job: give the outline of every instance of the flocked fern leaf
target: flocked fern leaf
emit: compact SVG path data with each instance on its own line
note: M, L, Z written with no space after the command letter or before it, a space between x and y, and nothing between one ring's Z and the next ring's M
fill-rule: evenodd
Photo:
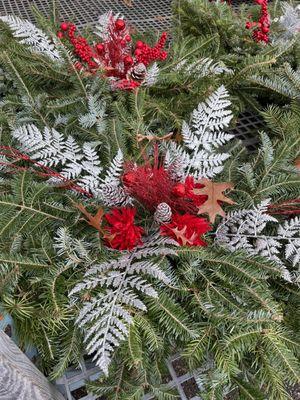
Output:
M106 205L111 207L116 206L126 205L131 203L131 198L127 195L123 186L122 185L121 175L123 174L123 165L124 159L122 151L119 149L117 154L111 163L105 174L104 178L101 179L101 182L97 190L95 190L94 195Z
M55 46L54 42L50 39L49 39L45 33L30 22L22 19L16 16L10 15L5 16L0 16L0 20L7 24L13 32L14 37L22 39L19 42L29 46L32 52L43 54L55 61L59 60L60 56L58 51Z
M300 9L299 4L297 7L293 7L292 5L287 2L283 2L281 6L282 8L283 13L282 15L279 19L280 26L284 29L284 32L282 36L280 36L280 39L288 40L289 39L295 35L300 32Z
M104 41L108 40L110 38L109 25L112 19L115 20L121 17L119 13L115 14L112 13L112 11L108 11L108 12L103 14L99 16L95 29L95 34L97 35Z
M105 116L106 106L105 102L101 99L94 95L90 94L88 97L88 112L80 117L79 121L82 126L87 129L92 127L96 125L98 134L104 131L106 125L105 120Z
M72 136L65 137L53 128L45 127L42 133L34 124L30 124L19 127L13 131L13 137L18 140L21 145L21 150L35 160L37 160L47 167L56 167L63 177L69 180L77 180L78 184L90 191L96 190L100 184L100 175L102 169L98 155L94 147L89 143L83 143L82 149Z
M266 200L253 209L247 210L243 209L229 213L222 223L219 226L216 233L216 240L219 244L224 245L231 251L245 250L252 254L258 254L278 263L281 267L284 279L291 281L291 275L282 260L281 254L284 254L285 261L290 261L294 267L296 266L300 267L300 220L298 216L293 219L285 222L281 226L278 222L277 219L267 214L269 200ZM266 234L265 229L269 223L273 223L277 228L277 234ZM297 272L292 274L297 276Z
M225 73L231 74L233 71L225 66L222 62L216 62L209 58L203 58L189 63L187 59L182 60L175 68L175 71L187 75L194 75L198 77L198 78L202 78L208 76L219 75Z
M179 159L184 167L186 174L190 174L198 178L211 178L222 171L224 161L228 159L229 154L220 152L220 147L227 143L233 136L222 131L227 128L232 118L232 114L228 107L230 106L229 95L224 86L220 86L205 102L199 104L197 109L194 110L192 115L191 128L185 121L182 128L183 145L169 146L168 152L166 158L169 161Z
M142 299L144 295L156 298L158 294L153 284L153 279L166 284L170 283L170 279L160 266L163 256L177 254L172 247L175 243L169 239L155 236L150 238L141 246L130 253L125 252L117 258L94 266L87 271L82 282L77 285L69 295L73 296L83 291L94 291L91 299L84 304L77 319L77 324L85 331L85 340L88 353L93 354L98 366L107 374L113 351L128 334L128 327L132 322L132 310L146 311L146 307Z
M157 64L158 63L155 63L149 67L146 72L146 75L143 82L143 86L151 86L155 84L157 82L159 74L159 68Z

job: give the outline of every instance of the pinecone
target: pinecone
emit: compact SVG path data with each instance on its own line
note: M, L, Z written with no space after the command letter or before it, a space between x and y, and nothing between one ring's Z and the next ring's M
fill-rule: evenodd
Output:
M130 78L135 81L140 82L142 82L145 78L147 70L145 65L143 63L139 63L132 68L130 72Z
M154 214L154 220L159 224L170 222L172 216L172 212L170 206L166 203L160 203L157 207L157 208Z
M106 185L102 187L101 186L100 193L96 193L101 199L104 203L106 205L111 207L114 206L119 206L123 205L128 204L130 199L129 198L122 187L114 185Z

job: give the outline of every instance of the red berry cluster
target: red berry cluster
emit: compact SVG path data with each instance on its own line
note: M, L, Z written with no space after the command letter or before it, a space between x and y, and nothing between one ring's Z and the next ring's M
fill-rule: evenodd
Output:
M98 64L94 61L96 55L95 50L90 46L85 38L81 36L77 36L75 32L76 32L76 26L71 23L63 22L60 26L61 30L59 31L57 35L60 39L64 38L68 39L74 48L74 53L79 57L81 61L87 64L90 70L98 69ZM78 62L76 64L76 68L81 69L82 65Z
M156 45L152 48L148 45L145 43L141 41L137 41L136 43L135 56L138 61L148 66L151 62L159 60L163 61L167 58L168 54L165 50L164 52L163 49L165 45L167 37L167 33L163 32L161 36Z
M112 78L111 83L113 88L124 90L131 90L137 87L141 84L141 80L137 81L131 73L135 66L142 62L146 67L152 62L158 60L165 60L168 54L163 49L168 35L165 31L153 48L139 40L134 46L128 29L124 20L110 15L107 29L107 33L103 42L90 46L85 38L76 34L76 27L73 23L63 22L60 26L60 30L56 35L61 39L65 38L73 45L74 51L79 60L75 63L75 67L80 70L84 68L93 73L101 68L107 77Z
M270 16L268 12L268 0L255 0L256 3L261 6L261 14L260 18L258 22L254 22L248 21L246 24L246 28L249 29L255 28L253 31L253 38L258 42L263 42L268 43L269 41L269 35L268 35L270 28Z

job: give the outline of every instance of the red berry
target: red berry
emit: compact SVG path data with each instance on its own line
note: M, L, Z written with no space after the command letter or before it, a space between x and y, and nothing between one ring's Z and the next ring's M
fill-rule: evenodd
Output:
M136 43L136 49L142 49L144 47L144 43L142 41L138 40Z
M57 33L57 37L60 39L62 39L64 37L64 33L62 31L58 31Z
M96 49L99 54L102 54L103 53L105 48L103 44L101 43L100 43L96 45Z
M169 54L165 51L161 52L160 58L162 59L160 60L166 60L166 59L168 55Z
M126 41L129 42L131 41L131 36L130 35L126 35L125 38Z
M129 65L133 65L134 61L132 57L128 55L124 57L124 62L125 64L131 66Z
M61 23L60 27L62 31L67 31L69 27L69 24L66 22L62 22L64 23Z
M262 32L264 33L268 33L269 32L269 28L265 26L262 27Z
M121 40L120 43L122 47L125 47L127 43L126 40Z
M115 22L115 29L119 31L123 30L124 29L126 25L124 21L121 19L117 19Z
M135 52L135 54L137 57L141 55L142 54L142 50L140 49L136 49Z
M172 191L172 192L175 196L182 197L184 196L186 192L185 185L181 183L176 184L173 188Z

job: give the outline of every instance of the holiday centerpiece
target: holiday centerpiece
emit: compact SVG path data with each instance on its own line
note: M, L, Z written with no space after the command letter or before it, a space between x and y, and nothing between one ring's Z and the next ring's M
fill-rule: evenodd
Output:
M239 77L255 57L260 70L278 50L271 40L255 41L257 25L247 30L245 18L239 28L247 39L244 50L249 49L249 59L246 64L233 53L227 54L224 45L212 46L214 34L195 46L185 38L185 49L174 42L155 84L147 87L148 76L157 61L164 61L165 33L151 47L146 40L136 41L122 18L109 13L102 18L100 39L85 40L70 22L56 22L46 33L32 24L13 17L0 17L3 22L0 39L4 41L0 61L10 84L1 105L0 190L0 253L1 315L8 314L13 318L20 345L31 344L37 348L41 367L52 379L61 376L70 364L79 364L84 353L89 353L105 375L98 382L89 382L88 387L95 395L113 399L140 399L146 394L158 398L173 398L177 394L165 384L164 359L179 350L201 383L203 398L223 399L230 391L249 398L288 399L287 384L297 382L299 375L297 332L298 328L300 233L298 200L300 177L294 161L300 156L298 86L295 72L291 74L287 91L294 94L292 102L286 95L286 107L273 103L262 112L267 132L260 132L257 151L250 155L229 131L250 78ZM207 9L231 15L230 5L200 0L206 6L196 12L207 14ZM236 20L212 17L210 24L229 23L227 45L235 39ZM275 66L275 78L284 82L286 78ZM185 33L188 25L185 14L180 29ZM183 3L182 11L195 6L193 2ZM292 69L288 64L284 67L287 75Z

